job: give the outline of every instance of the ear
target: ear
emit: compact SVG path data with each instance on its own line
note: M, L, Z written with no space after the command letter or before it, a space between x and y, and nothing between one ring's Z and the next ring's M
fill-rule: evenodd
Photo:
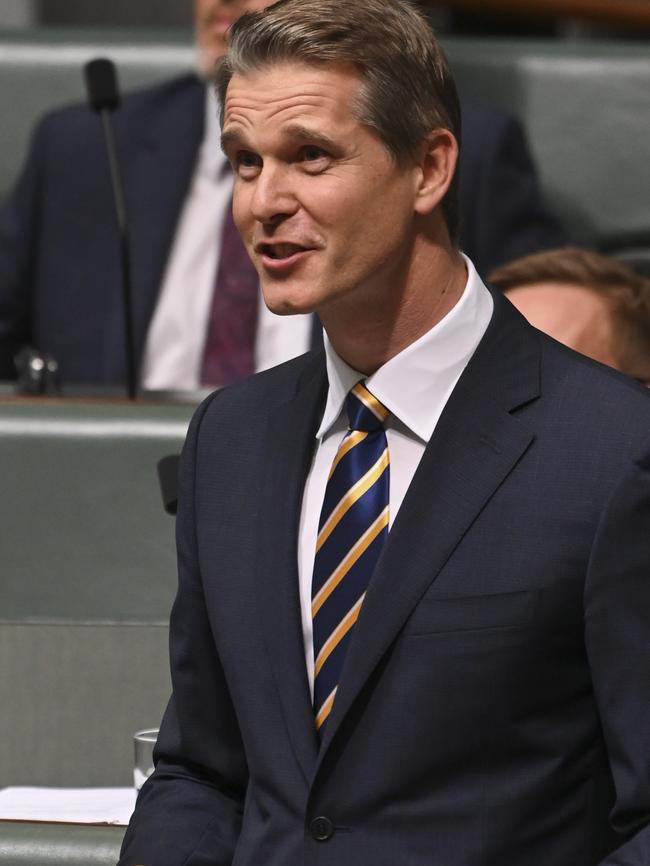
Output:
M418 185L416 190L415 211L423 216L430 213L441 203L453 179L457 166L459 150L458 143L453 133L446 129L435 129L422 144L419 157L419 164Z

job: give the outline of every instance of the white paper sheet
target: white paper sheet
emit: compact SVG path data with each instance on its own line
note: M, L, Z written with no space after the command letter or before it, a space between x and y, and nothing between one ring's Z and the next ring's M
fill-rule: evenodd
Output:
M133 788L81 788L77 789L24 787L9 787L0 790L0 820L63 822L70 823L127 825L135 805L136 793Z

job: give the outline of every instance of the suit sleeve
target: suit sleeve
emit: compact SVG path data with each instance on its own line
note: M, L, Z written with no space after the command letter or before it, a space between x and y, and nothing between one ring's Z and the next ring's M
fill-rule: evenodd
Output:
M212 636L205 605L197 557L194 518L194 481L197 445L202 418L207 404L203 405L193 419L181 459L177 527L179 586L170 621L170 650L173 694L164 716L154 755L156 770L142 789L123 844L119 866L183 866L195 863L205 866L226 866L232 862L240 830L248 775L246 760L233 705Z
M473 261L481 274L487 275L492 268L527 254L563 245L566 241L563 229L544 203L535 166L522 127L514 117L482 106L470 105L465 112L460 174L462 219L460 245Z
M16 373L13 359L17 351L32 340L31 325L32 294L37 257L39 204L42 190L43 156L46 149L46 124L41 122L33 135L28 156L17 183L0 207L0 379L15 379Z
M642 866L650 861L650 669L650 456L646 455L617 487L602 518L591 557L585 596L585 637L596 697L615 790L615 802L610 814L611 824L619 838L620 846L601 862L600 866Z

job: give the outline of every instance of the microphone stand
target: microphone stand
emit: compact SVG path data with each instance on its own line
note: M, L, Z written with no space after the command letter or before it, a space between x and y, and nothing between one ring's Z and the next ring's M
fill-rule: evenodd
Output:
M120 251L126 356L127 384L127 392L130 400L135 400L137 388L134 339L133 314L133 296L131 278L130 249L123 184L117 154L113 123L109 109L104 109L99 112L103 127L112 185L118 230Z
M133 296L131 278L130 250L123 182L118 159L112 113L119 102L114 65L110 60L96 59L85 65L85 72L91 107L98 112L101 118L109 166L119 239L124 325L128 399L136 400L137 386L133 316Z

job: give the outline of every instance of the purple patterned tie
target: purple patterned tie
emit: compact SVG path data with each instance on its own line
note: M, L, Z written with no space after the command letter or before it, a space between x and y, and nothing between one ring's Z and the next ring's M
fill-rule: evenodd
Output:
M215 281L209 317L201 374L201 385L227 385L253 373L256 331L258 311L259 279L233 221L231 205L226 213L222 234L221 254Z

